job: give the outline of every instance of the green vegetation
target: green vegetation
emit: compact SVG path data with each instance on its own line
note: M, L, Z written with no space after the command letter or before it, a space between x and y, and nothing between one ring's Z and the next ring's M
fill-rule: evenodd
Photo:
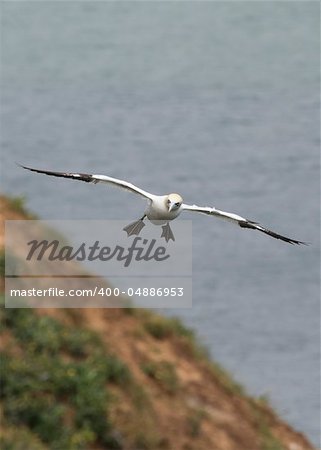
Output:
M257 424L259 437L261 442L261 450L286 450L282 443L278 438L274 436L269 425L267 417L264 413L264 411L268 404L267 399L263 398L264 399L254 399L248 404L251 406L253 418Z
M6 421L9 427L26 427L33 436L29 439L39 439L39 450L42 444L48 445L50 449L64 450L85 449L96 443L103 448L114 449L121 448L120 440L114 436L108 413L112 398L108 390L107 383L123 385L131 379L129 369L117 358L107 352L98 335L88 330L67 327L49 316L36 316L31 309L2 309L1 320L3 326L10 330L13 336L2 357L1 372L2 387L1 400ZM9 443L14 437L4 436L1 448L20 448Z
M12 210L18 213L23 215L28 219L37 219L36 215L33 214L28 211L25 204L26 204L26 197L22 195L20 196L7 196L6 199L8 203L8 207Z
M262 450L286 450L285 448L279 440L272 434L270 429L267 424L264 423L264 419L261 419L260 425L259 427L259 431L261 439Z
M245 397L245 396L250 400L252 401L251 397L248 396L243 386L235 381L230 373L225 370L219 363L215 362L211 362L210 365L212 371L214 375L219 381L221 384L226 390L228 392L233 395L240 395Z
M155 380L161 385L164 390L170 394L174 394L178 390L179 384L178 379L174 365L167 361L163 361L157 362L153 361L149 361L141 365L141 369L146 375Z
M185 327L179 319L175 318L167 318L155 315L147 316L144 322L144 327L148 333L157 339L164 339L173 336L182 336L190 338L190 339L194 337L193 331Z
M172 338L176 338L177 345L179 345L181 352L194 358L199 360L204 359L208 359L208 353L207 349L199 344L194 332L190 329L182 324L182 322L177 318L168 318L153 314L147 311L139 310L139 311L145 331L156 339L161 340Z
M153 337L160 340L166 339L174 336L179 338L180 350L200 360L203 359L209 364L210 369L226 390L233 395L246 395L246 393L242 385L241 385L234 380L230 374L217 363L209 362L209 356L206 348L205 348L198 343L193 331L184 326L180 320L176 318L168 318L152 314L145 311L141 311L138 313L142 316L144 329Z
M230 393L234 395L247 395L242 385L236 382L230 374L223 368L218 363L210 362L208 353L206 348L205 348L198 343L193 331L183 325L179 319L175 318L168 318L152 314L146 311L140 310L137 314L142 315L143 325L146 332L155 338L161 340L173 337L179 338L180 350L184 353L189 355L199 360L204 360L208 365L213 374L220 382L223 387Z
M187 432L190 437L194 438L198 437L201 433L201 427L203 419L207 416L205 411L201 409L198 409L193 411L192 412L187 418Z

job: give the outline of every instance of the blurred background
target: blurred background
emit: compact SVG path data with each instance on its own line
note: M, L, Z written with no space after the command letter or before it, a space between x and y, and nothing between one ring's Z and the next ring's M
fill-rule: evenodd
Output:
M2 7L1 192L26 196L28 207L43 219L137 219L144 210L144 203L131 194L117 190L46 177L23 171L14 162L51 170L100 173L128 180L154 193L180 192L186 202L212 206L243 215L292 238L310 242L310 247L294 247L255 232L240 229L207 217L185 215L193 220L193 309L163 312L177 315L196 331L213 355L254 395L267 395L281 416L304 433L316 444L319 440L319 273L319 211L319 121L320 5L314 2L3 2Z

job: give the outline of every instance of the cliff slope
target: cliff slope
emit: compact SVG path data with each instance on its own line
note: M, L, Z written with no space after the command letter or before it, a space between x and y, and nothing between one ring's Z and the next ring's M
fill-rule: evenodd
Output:
M218 365L210 360L197 342L192 332L175 319L168 319L144 310L127 309L1 309L2 328L0 349L2 353L1 375L2 381L1 406L1 449L47 449L72 450L76 449L173 450L309 450L314 449L304 435L297 432L279 418L265 400L252 398ZM29 218L20 201L0 196L0 240L2 277L0 289L4 289L3 268L4 220Z

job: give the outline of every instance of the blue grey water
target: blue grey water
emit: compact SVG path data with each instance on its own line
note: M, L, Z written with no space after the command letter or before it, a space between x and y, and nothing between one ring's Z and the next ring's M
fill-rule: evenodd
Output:
M320 401L319 396L319 274L319 217L320 208L319 185L319 59L319 2L2 2L1 126L2 152L1 190L7 193L26 196L28 207L45 219L135 219L144 209L141 199L122 191L31 174L16 166L15 161L41 168L102 173L129 180L155 193L181 192L186 202L213 206L244 215L291 237L311 242L309 247L291 246L259 233L241 229L205 216L193 215L193 309L175 311L188 325L194 328L213 356L255 395L267 395L281 416L307 435L315 444L319 444Z

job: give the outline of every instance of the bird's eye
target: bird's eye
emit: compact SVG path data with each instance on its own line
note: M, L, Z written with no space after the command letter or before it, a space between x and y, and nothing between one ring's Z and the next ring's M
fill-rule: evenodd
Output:
M175 203L176 206L180 206L180 203L178 202Z

